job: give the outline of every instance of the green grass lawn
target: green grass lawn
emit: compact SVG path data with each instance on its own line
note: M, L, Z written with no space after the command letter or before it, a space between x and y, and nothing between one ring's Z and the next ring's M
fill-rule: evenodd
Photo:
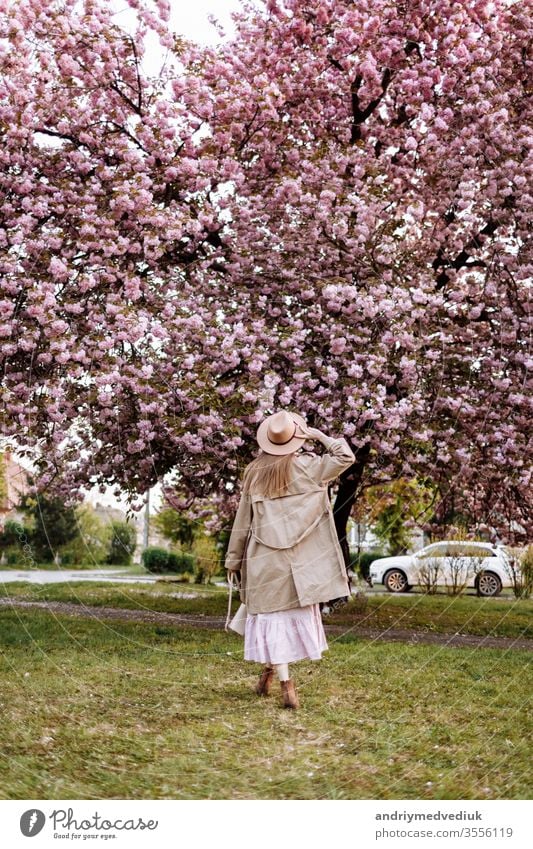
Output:
M356 626L385 630L390 627L439 633L456 633L533 638L533 600L484 599L473 596L449 597L443 594L428 596L421 594L407 594L399 596L385 595L369 596L362 602L355 599L328 618L328 622L349 628ZM225 616L228 591L223 588L161 582L150 584L122 584L73 582L57 584L33 584L17 583L0 584L0 596L12 596L27 600L52 600L92 605L167 612ZM194 598L178 598L178 594L191 594Z
M531 686L526 673L530 655L519 651L455 649L419 645L333 640L321 663L304 662L293 666L303 706L295 714L279 707L278 694L261 700L253 692L258 666L242 661L242 640L226 633L116 622L100 622L34 611L0 610L1 729L0 796L5 799L42 798L311 799L388 798L458 799L481 798L528 798L532 779L529 747Z

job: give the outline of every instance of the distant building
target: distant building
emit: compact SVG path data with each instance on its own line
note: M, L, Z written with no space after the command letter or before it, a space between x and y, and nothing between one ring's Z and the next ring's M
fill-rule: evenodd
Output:
M92 504L93 508L98 517L105 523L109 523L113 521L119 521L123 522L126 521L126 514L118 508L97 501Z
M22 496L29 492L29 472L15 460L11 451L6 450L0 453L0 529L3 529L7 519L22 519L22 514L17 509Z

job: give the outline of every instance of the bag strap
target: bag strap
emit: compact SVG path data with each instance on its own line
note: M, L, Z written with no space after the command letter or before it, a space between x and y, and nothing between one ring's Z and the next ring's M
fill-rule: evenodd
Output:
M232 591L235 585L235 589L239 589L238 582L234 584L233 579L237 577L233 572L229 572L228 577L229 590L227 615L224 630L227 631L229 630L229 624L232 618L231 612L232 596Z

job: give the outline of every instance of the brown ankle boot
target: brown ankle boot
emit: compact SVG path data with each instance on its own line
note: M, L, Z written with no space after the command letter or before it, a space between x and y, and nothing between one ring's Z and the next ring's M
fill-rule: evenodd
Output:
M268 696L270 692L272 682L274 673L274 669L266 665L261 674L258 682L256 686L256 693L261 696Z
M283 708L295 709L299 708L299 702L293 680L289 678L289 680L281 682L281 689L283 701Z

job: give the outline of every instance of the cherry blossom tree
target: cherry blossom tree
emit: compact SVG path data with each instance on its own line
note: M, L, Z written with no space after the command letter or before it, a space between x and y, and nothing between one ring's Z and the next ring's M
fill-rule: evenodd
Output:
M277 0L244 4L233 37L215 48L200 48L168 32L168 5L133 2L139 20L135 34L121 32L105 2L4 1L0 6L2 217L0 237L4 431L40 455L41 484L72 494L93 481L116 484L134 494L167 475L169 500L221 518L232 515L241 467L254 455L254 431L263 415L281 406L299 410L314 425L350 439L357 461L341 478L334 511L341 540L353 502L364 487L401 478L431 479L441 498L434 515L454 507L508 536L529 529L531 397L528 393L531 249L527 226L531 200L530 2L425 0L406 2L331 0ZM141 68L146 36L155 29L169 62L157 79L149 79Z

